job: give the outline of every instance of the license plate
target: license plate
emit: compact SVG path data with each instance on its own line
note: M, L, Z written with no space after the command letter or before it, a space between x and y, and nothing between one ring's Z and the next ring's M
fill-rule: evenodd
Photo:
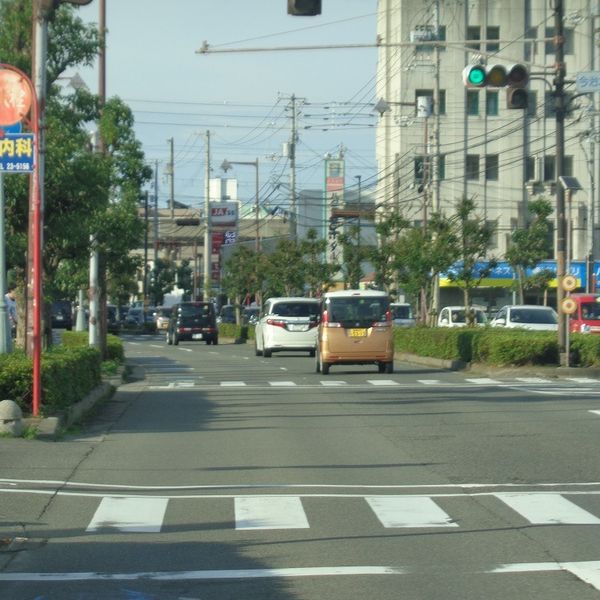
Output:
M308 330L308 326L303 324L289 324L287 328L291 331L306 331Z
M367 334L367 330L363 328L359 328L361 329L350 329L349 332L349 336L352 337L365 337Z
M192 339L199 339L199 340L203 339L203 334L199 333L194 333L196 334L192 334Z

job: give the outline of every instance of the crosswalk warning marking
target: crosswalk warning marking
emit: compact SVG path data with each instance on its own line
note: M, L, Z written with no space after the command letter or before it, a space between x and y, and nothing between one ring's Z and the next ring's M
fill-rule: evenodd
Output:
M480 385L493 384L500 384L501 382L497 380L489 378L467 378L466 381L472 383Z
M457 523L453 522L452 518L439 507L431 498L424 496L372 496L365 499L383 526L387 528L416 528L439 527L458 527Z
M296 383L292 381L272 381L268 382L270 386L275 387L292 387L296 386Z
M241 381L224 381L220 382L220 387L243 387L247 385L245 382Z
M109 528L123 532L146 533L160 532L168 502L168 498L116 497L104 497L100 503L91 521L85 530L89 532L95 532L102 529Z
M600 519L559 494L545 493L499 493L494 495L532 524L600 524Z
M367 380L367 384L368 383L375 386L398 386L399 384L398 382L391 380L385 380L381 379L383 380Z
M437 385L441 383L441 381L440 380L432 379L426 379L424 380L417 380L418 382L424 385Z
M293 497L256 496L254 497L235 497L235 512L236 530L288 529L300 529L309 528L308 520L299 497Z
M327 387L342 386L347 385L347 381L337 380L329 380L325 381L320 381L320 385Z

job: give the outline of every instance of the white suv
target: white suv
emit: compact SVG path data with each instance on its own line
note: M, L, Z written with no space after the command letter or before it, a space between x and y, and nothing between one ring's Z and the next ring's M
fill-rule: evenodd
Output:
M320 303L318 299L297 297L275 297L266 301L255 328L255 352L257 356L271 357L272 352L285 351L308 351L311 357L315 355L319 307Z
M557 331L558 326L557 315L556 311L551 307L547 306L529 305L506 305L499 310L494 319L490 323L492 327L518 328L534 330Z

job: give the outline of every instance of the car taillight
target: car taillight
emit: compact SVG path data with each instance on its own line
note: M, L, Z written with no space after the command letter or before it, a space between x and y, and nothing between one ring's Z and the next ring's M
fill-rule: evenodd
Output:
M285 328L286 326L286 322L282 320L270 318L266 320L267 324L279 327Z
M323 312L323 317L322 321L323 323L323 327L332 328L339 328L342 326L341 323L337 322L330 322L329 319L329 315L327 310Z
M387 310L385 316L385 320L383 321L377 321L373 323L374 328L375 327L390 327L392 324L392 316L391 311Z

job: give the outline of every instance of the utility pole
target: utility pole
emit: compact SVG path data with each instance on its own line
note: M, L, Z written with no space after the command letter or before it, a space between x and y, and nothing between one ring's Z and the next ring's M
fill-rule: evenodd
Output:
M562 309L562 301L565 295L562 285L565 274L565 250L566 228L565 203L564 189L559 179L564 173L564 124L566 108L564 86L566 71L566 66L564 62L564 28L563 24L564 8L563 0L554 0L554 9L555 59L555 72L554 85L556 133L556 155L555 159L556 175L556 255L557 289L558 335L558 342L561 359L561 364L568 364L568 358L565 354L567 337L565 314Z
M148 292L148 228L149 223L148 218L148 194L147 190L144 194L144 265L143 273L144 275L143 288L143 292L144 308L147 304Z
M169 152L169 161L167 169L167 174L169 178L170 191L169 196L169 206L171 214L171 219L175 218L174 217L174 138L169 138L168 140L170 149Z
M158 161L155 161L154 176L154 211L153 226L154 236L153 255L154 265L156 266L158 255L159 222L158 205Z
M297 127L296 96L293 94L291 98L292 112L292 125L291 138L289 150L290 166L290 181L291 203L290 233L292 238L296 240L297 232L297 213L296 190L296 165L295 161L296 155Z
M204 275L203 287L204 291L204 301L209 301L211 290L211 250L210 197L210 131L206 130L206 152L205 175L205 202L204 213L205 219L204 242L204 253L203 257Z

